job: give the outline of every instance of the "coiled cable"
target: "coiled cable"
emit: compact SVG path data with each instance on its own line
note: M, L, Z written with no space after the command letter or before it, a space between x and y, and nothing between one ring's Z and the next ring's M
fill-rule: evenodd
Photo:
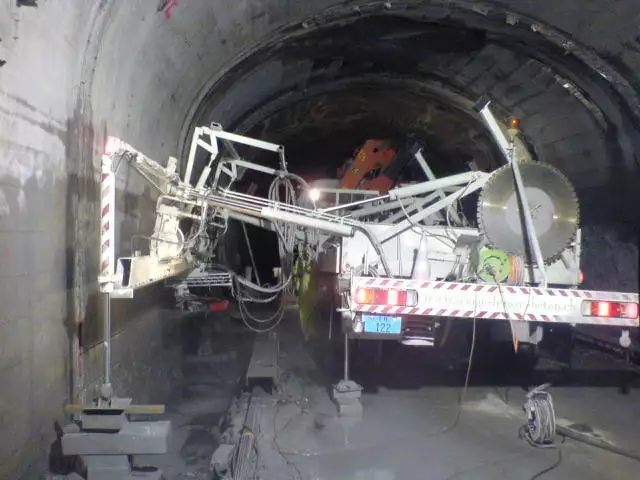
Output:
M527 393L523 407L524 410L527 415L527 424L520 428L520 436L524 439L531 445L537 448L556 448L554 441L556 433L556 416L552 397L546 390L550 384L543 384L533 389Z

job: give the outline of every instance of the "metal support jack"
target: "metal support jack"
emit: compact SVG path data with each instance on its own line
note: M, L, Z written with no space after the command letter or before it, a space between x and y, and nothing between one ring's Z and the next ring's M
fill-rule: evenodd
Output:
M78 415L77 421L68 425L63 429L62 444L63 454L71 456L79 456L83 459L87 472L87 480L108 480L161 479L163 474L160 470L147 467L140 469L136 468L132 462L132 455L164 454L167 450L169 433L171 425L169 421L143 422L131 422L129 415L136 414L164 414L164 405L131 405L131 398L116 398L111 383L111 313L110 304L115 285L115 181L115 173L111 155L102 155L102 190L101 269L99 279L100 289L104 296L104 323L103 327L104 341L104 382L100 388L99 398L91 405L67 405L66 413Z
M338 408L339 416L344 417L355 418L359 419L362 415L362 406L360 400L362 392L362 386L349 378L349 335L346 331L344 337L344 378L333 387L332 397Z

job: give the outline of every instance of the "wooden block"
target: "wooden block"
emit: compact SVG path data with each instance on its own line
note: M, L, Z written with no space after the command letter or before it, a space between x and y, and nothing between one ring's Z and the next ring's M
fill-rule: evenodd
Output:
M165 413L165 405L132 405L122 408L99 408L89 405L69 404L65 406L65 413L83 413L87 415L98 415L102 414L107 415L111 415L120 413L144 415L163 414Z

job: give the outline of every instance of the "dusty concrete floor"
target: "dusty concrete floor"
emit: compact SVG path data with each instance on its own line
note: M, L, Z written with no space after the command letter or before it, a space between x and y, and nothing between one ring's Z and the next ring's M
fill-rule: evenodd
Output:
M210 456L220 443L220 422L228 410L234 398L240 394L245 371L251 354L252 338L241 327L229 322L228 316L194 314L184 320L181 334L182 352L181 376L175 384L166 403L166 419L173 422L168 454L161 456L138 456L135 462L140 465L148 464L161 468L167 480L197 479L201 480L210 479Z
M406 389L378 387L376 392L363 394L364 415L362 421L356 423L336 418L326 391L311 380L320 376L302 345L291 332L282 332L282 368L300 372L288 382L290 391L296 383L306 408L291 404L281 407L277 418L278 444L282 452L298 471L291 472L290 478L329 479L374 479L378 480L413 479L528 479L556 462L559 452L534 449L518 438L518 428L524 421L522 407L523 391L517 387L472 387L467 390L461 416L456 424L460 388L431 386ZM579 387L552 388L559 424L577 425L619 446L640 452L640 441L634 427L640 411L640 393L634 389L627 395L620 394L617 388ZM599 479L603 478L630 479L638 478L639 463L567 439L561 446L562 463L543 478Z
M257 390L251 399L258 412L257 443L258 461L255 467L255 479L372 479L376 480L529 479L558 461L558 450L536 450L518 438L518 429L524 422L522 403L524 392L518 384L492 384L486 377L467 388L460 417L457 421L463 371L422 351L393 347L385 351L383 366L361 365L354 368L354 377L366 387L362 400L364 411L362 421L338 418L329 394L329 385L336 380L339 369L319 368L301 338L292 314L279 330L281 382L273 396ZM168 402L168 416L173 422L171 453L148 461L164 470L167 480L208 479L211 454L222 441L225 423L242 424L249 395L240 395L243 374L249 359L252 339L227 320L209 319L187 329L182 379ZM534 376L536 381L551 379L560 386L551 388L560 424L573 427L640 455L640 437L636 435L640 408L640 390L631 388L628 394L622 394L615 381L607 383L620 369L620 363L594 352L576 351L570 373L553 362L543 362ZM563 461L541 479L638 479L639 462L558 436Z

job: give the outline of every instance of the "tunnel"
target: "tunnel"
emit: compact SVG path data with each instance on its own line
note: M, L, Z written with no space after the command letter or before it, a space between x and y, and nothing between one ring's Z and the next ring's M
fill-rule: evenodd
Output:
M313 2L282 0L93 0L89 1L7 0L0 5L0 260L0 427L0 478L24 478L44 461L66 403L91 401L102 376L102 307L97 287L100 222L100 154L107 136L117 136L163 165L170 156L185 159L194 127L217 122L230 131L284 145L290 171L330 177L365 139L415 136L426 147L437 174L457 173L471 161L488 172L504 162L473 108L480 96L491 96L500 122L514 116L522 120L522 151L535 160L555 165L573 184L580 200L585 287L638 292L637 242L640 123L640 37L637 30L640 8L634 1L561 0L556 2L443 0L403 1L318 0ZM117 389L144 403L168 381L159 366L177 321L165 315L172 301L159 285L114 306L114 376ZM131 240L137 232L149 233L153 227L154 196L149 186L125 166L118 176L118 244L122 255L136 249Z

